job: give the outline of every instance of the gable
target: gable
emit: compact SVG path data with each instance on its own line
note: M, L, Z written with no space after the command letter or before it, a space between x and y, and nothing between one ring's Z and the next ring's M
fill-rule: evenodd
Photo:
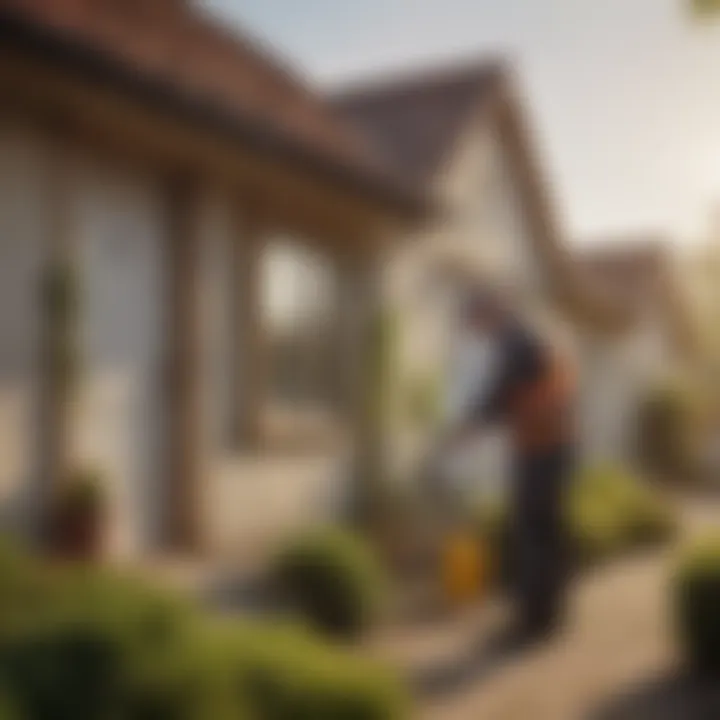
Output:
M409 181L430 187L451 156L466 127L496 95L503 82L504 70L498 63L484 61L466 66L431 70L342 89L329 97L337 112L350 126L354 127L399 175Z

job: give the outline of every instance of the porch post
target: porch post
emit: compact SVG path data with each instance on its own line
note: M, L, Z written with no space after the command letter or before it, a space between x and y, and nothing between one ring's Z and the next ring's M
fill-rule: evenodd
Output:
M353 514L358 522L369 529L376 528L385 470L385 441L383 409L378 373L377 354L378 328L382 310L381 266L378 257L344 258L339 265L338 302L339 321L343 325L337 362L344 366L341 379L344 414L350 429L353 448L350 471L354 503Z
M201 328L200 235L201 196L197 181L187 178L170 181L169 196L168 288L168 375L169 387L167 409L168 450L167 457L167 532L169 546L182 550L198 550L203 542L202 520L203 514L202 489L204 470L203 435L202 428Z
M37 525L41 535L45 536L51 531L48 522L54 496L61 488L70 470L73 423L76 353L76 318L70 316L75 315L79 289L75 285L74 269L76 250L74 243L77 228L74 183L74 165L70 159L66 139L60 134L51 138L48 150L48 172L46 182L47 224L47 237L38 302L41 318L41 420L39 444L42 461L40 482Z
M240 217L237 221L233 249L233 304L234 320L233 359L235 411L234 434L236 448L257 448L262 439L262 412L267 399L268 367L267 344L264 323L262 301L262 257L264 245L263 227L257 218Z

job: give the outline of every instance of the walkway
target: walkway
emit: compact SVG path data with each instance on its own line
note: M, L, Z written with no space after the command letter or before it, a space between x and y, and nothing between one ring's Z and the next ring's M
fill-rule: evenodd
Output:
M667 598L671 552L664 552L622 561L597 571L582 581L575 598L571 621L565 634L548 646L539 647L511 660L487 656L488 628L497 624L497 610L488 608L472 616L422 628L409 626L384 639L378 651L421 682L422 688L418 717L424 720L636 720L692 719L678 683L667 678L675 663ZM688 530L692 532L718 521L718 510L709 511L705 503L685 503L684 513ZM703 698L703 702L717 702L716 712L699 711L698 717L720 717L720 696ZM630 706L622 694L635 692L642 683L656 683L639 693Z

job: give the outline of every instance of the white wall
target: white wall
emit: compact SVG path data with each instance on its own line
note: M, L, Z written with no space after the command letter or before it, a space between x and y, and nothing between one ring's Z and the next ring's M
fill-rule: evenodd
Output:
M166 500L162 460L163 431L162 422L164 344L166 327L163 311L164 295L164 244L168 226L162 186L146 177L125 172L104 163L83 159L67 181L73 184L76 208L77 250L81 297L80 341L81 345L81 386L76 427L75 453L80 463L99 468L105 477L111 494L112 507L110 551L124 556L155 546L162 537L161 517Z
M43 149L37 138L2 127L0 131L0 524L15 529L28 528L33 517L32 508L38 504L39 457L38 448L39 382L39 363L41 262L47 227L43 211L43 196L46 171Z

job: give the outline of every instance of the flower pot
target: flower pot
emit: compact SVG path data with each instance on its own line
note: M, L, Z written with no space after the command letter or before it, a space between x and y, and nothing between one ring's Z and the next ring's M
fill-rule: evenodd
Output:
M54 549L61 557L74 560L96 560L100 558L103 552L104 538L104 515L98 508L80 507L59 507L55 515Z

